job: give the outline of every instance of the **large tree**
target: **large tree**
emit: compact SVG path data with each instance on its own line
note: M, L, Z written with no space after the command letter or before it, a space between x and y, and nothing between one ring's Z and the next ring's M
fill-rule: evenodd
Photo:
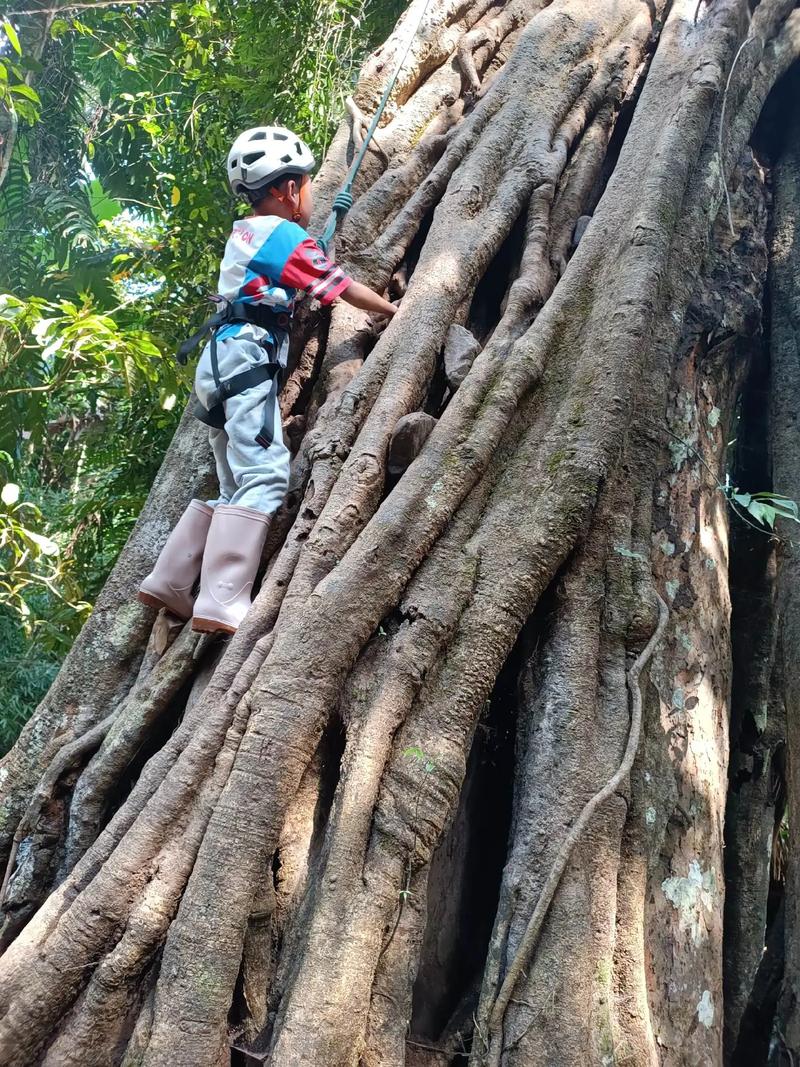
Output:
M320 226L384 86L422 16L389 109L359 177L356 202L336 242L339 261L359 279L402 298L400 312L381 336L350 307L305 313L296 327L295 368L281 399L295 456L291 491L268 542L261 590L241 630L231 641L199 636L135 602L135 591L189 497L205 492L211 473L203 426L184 418L138 524L53 687L3 765L1 844L5 857L0 1053L3 1064L194 1065L262 1061L276 1066L499 1065L794 1063L800 1050L797 850L790 851L785 899L771 857L788 791L790 813L798 812L798 619L791 529L770 538L765 522L793 506L757 492L799 497L798 381L800 122L789 124L800 26L793 0L506 0L414 0L387 43L368 60L316 184Z

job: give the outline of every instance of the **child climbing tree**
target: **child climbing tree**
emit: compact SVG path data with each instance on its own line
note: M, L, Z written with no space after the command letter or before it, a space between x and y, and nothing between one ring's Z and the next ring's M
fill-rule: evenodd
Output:
M797 498L796 465L767 462L766 441L784 458L796 453L796 427L778 394L767 408L771 356L777 383L793 381L798 135L784 123L800 46L800 14L788 0L675 0L509 0L505 3L414 0L386 43L364 64L350 110L315 181L319 233L392 70L414 36L384 120L368 153L334 251L343 270L403 303L380 336L356 308L307 309L294 334L293 369L281 396L285 435L294 452L289 497L267 536L260 592L232 639L200 634L137 602L135 593L189 499L208 495L211 465L203 428L184 417L133 534L59 676L3 766L4 954L0 962L0 1054L5 1064L281 1065L536 1065L767 1062L764 1034L788 1064L797 1056L794 858L782 906L768 860L786 786L796 806L795 779L781 770L797 680L791 530L738 527L722 485ZM772 291L774 338L763 304Z

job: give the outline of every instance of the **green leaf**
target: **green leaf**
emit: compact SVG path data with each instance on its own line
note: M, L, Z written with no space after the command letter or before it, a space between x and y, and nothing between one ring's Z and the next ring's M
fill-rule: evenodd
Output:
M23 82L9 87L10 92L28 99L37 104L41 103L40 97L34 88Z
M90 205L93 217L99 222L112 220L123 211L122 205L115 199L108 197L100 181L96 179L89 184L88 190Z
M51 37L58 39L70 31L70 24L64 19L55 19L51 26Z
M780 494L762 493L753 494L754 499L761 500L773 506L783 515L794 518L796 521L800 521L800 514L797 502Z
M39 116L38 112L34 105L29 101L25 99L19 99L13 105L13 109L17 115L30 125L33 125L37 120Z
M22 51L18 35L15 29L8 20L4 20L2 24L3 29L14 51L20 56L22 55Z
M751 494L734 493L731 498L744 507L758 521L773 528L777 516L800 524L800 510L796 501L784 496L767 492L759 492Z
M149 134L153 138L159 138L162 134L162 129L153 119L143 119L139 121L139 127Z
M403 750L403 756L423 760L425 757L424 752L417 746L411 746Z
M750 514L758 521L774 529L776 514L776 510L771 506L755 500L752 500L747 509Z

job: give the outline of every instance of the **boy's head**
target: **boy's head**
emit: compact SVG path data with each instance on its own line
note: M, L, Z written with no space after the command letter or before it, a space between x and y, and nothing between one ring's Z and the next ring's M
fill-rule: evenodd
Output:
M282 127L258 127L244 132L235 141L228 155L227 168L229 182L234 193L247 199L259 214L275 214L295 220L305 227L310 220L312 206L311 185L309 175L314 165L314 157L307 145L291 131Z

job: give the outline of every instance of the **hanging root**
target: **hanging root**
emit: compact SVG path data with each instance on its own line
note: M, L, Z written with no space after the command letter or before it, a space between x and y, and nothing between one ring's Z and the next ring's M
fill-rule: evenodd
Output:
M346 109L351 118L352 124L352 135L354 147L357 152L362 146L370 121L365 114L358 106L350 95L345 100ZM389 164L389 155L382 146L375 130L370 141L370 147L374 147L383 158L385 165Z
M463 36L458 43L456 54L457 61L466 80L469 92L476 96L481 91L481 79L477 71L476 54L486 45L487 51L483 58L483 65L493 56L505 38L532 17L545 3L528 0L517 0L504 7L500 14L484 23L480 24Z
M630 773L639 744L642 716L642 698L639 686L639 677L661 639L668 620L668 609L663 599L656 593L659 609L658 624L644 649L627 672L627 683L631 698L631 726L625 751L619 767L610 780L587 802L562 845L550 870L535 908L526 928L517 951L508 968L489 1017L489 1048L486 1061L487 1067L499 1067L503 1048L503 1020L517 982L522 974L529 969L540 931L570 857L596 810L616 792Z

